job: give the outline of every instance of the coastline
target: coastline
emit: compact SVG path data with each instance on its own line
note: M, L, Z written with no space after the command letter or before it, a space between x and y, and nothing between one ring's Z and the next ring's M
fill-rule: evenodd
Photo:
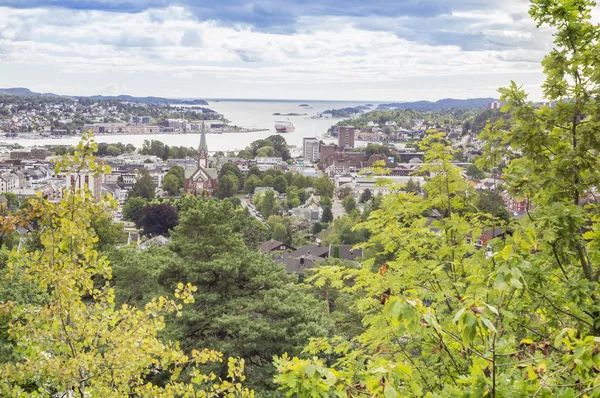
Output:
M22 133L15 137L7 137L3 135L0 135L0 141L16 141L24 139L31 140L41 140L54 139L58 140L67 138L80 137L82 134L55 136L41 135L37 133ZM192 134L193 135L202 133L199 131L183 131L179 132L174 132L168 133L160 132L136 134L128 133L95 133L94 136L98 137L103 136L107 137L112 136L135 136L158 135L171 135L175 136ZM270 129L265 128L263 129L245 129L233 131L206 131L206 135L236 134L243 134L270 131Z

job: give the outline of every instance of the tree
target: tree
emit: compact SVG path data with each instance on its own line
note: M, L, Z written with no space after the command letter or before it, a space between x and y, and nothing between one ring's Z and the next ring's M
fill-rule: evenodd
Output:
M330 206L324 206L323 209L322 222L325 223L329 223L333 221L333 214Z
M275 213L276 203L277 203L275 193L271 190L267 190L264 194L260 203L260 212L262 213L263 217L267 218Z
M252 175L254 175L258 177L260 179L262 178L263 174L258 167L259 166L254 165L252 166L250 166L248 173L248 178Z
M228 174L232 174L236 177L237 181L236 187L242 187L244 183L244 180L241 172L238 166L234 163L228 162L223 165L219 171L219 172L218 176L219 180Z
M149 201L154 200L155 196L156 185L154 183L152 178L149 173L147 169L143 169L141 175L134 184L131 191L129 193L129 198L136 197L140 197L145 199Z
M356 202L353 195L349 195L343 198L343 205L346 212L346 213L350 213L354 210L356 209Z
M171 167L168 171L165 176L165 178L169 176L173 176L177 179L178 185L178 190L184 187L185 183L185 171L182 166L176 165Z
M362 203L366 203L368 202L373 198L371 190L367 188L362 193L359 202Z
M298 173L293 176L292 182L290 185L296 186L298 188L303 188L307 187L307 178L302 175L303 174Z
M23 214L24 220L37 223L41 232L41 249L34 253L11 251L5 270L18 283L31 282L30 287L45 298L41 301L21 302L9 301L0 303L0 314L9 321L8 335L17 347L28 347L15 351L15 362L0 363L0 393L4 396L107 396L156 396L165 397L203 391L212 396L237 393L247 395L251 393L234 384L241 378L242 363L234 361L229 380L213 384L211 374L204 380L195 365L219 359L219 354L213 351L193 352L187 357L174 343L164 343L156 337L164 327L164 316L171 311L179 312L182 304L193 302L191 285L178 284L176 292L178 299L155 298L142 311L126 305L116 308L114 302L114 291L109 284L96 285L94 281L110 279L111 269L105 257L99 255L94 249L96 237L90 224L90 219L101 218L106 206L114 207L115 203L97 202L81 193L68 190L60 203L51 203L39 197L30 201L31 207ZM96 149L96 144L85 135L78 147L78 157L57 162L58 169L74 171L83 168L98 176L107 169L96 164L92 156ZM153 370L163 372L167 369L173 377L161 386L149 384L146 379ZM191 372L187 381L180 375L184 367Z
M178 180L176 176L172 175L166 175L163 181L162 187L164 191L166 191L169 195L173 196L178 194L180 189L181 188Z
M472 164L467 167L466 174L468 176L475 180L480 180L485 178L485 174L476 164Z
M280 175L275 178L273 182L273 187L277 192L281 193L285 193L287 188L287 182L285 178L285 177Z
M301 201L298 192L297 188L295 186L291 186L287 188L286 193L286 200L288 208L292 209L293 208L300 206L302 202Z
M19 201L16 194L12 192L7 192L2 194L7 200L7 206L8 210L14 210L18 208L19 206Z
M349 185L345 185L340 187L337 189L337 198L341 200L342 200L349 195L350 195L353 193L353 189Z
M230 172L219 179L219 183L217 193L217 197L221 199L226 198L230 198L236 195L239 189L238 181L239 181L235 175Z
M228 202L208 199L199 201L182 211L180 224L172 235L172 248L184 261L183 265L173 262L162 270L159 281L169 292L179 279L187 281L198 287L198 293L195 297L196 303L192 311L186 311L181 318L175 319L176 325L169 330L169 336L182 339L182 346L185 350L209 346L222 348L224 353L236 353L247 360L248 384L261 389L273 389L271 381L274 370L271 364L273 355L280 355L286 351L297 352L310 338L326 335L329 324L323 307L300 286L292 284L282 267L257 251L248 249L232 221L231 212L235 211Z
M137 222L141 217L143 208L148 204L145 198L139 197L130 197L127 201L123 207L122 213L123 215L123 219L129 221Z
M415 182L412 178L410 178L407 183L405 187L405 191L411 193L419 193L421 192L421 188L419 182Z
M287 230L285 226L286 225L280 224L282 223L278 223L274 225L273 234L273 239L280 242L289 243L289 238Z
M506 207L503 197L499 193L495 191L484 190L478 193L478 199L477 206L479 211L483 212L488 213L502 220L507 224L510 220L510 215Z
M143 234L150 237L161 235L168 236L171 230L177 226L178 222L178 215L176 209L168 203L162 203L158 204L151 204L147 205L143 208L141 217L136 224L137 227L143 229Z
M335 188L335 184L331 181L327 175L322 175L321 177L317 178L314 182L315 193L320 196L325 196L332 199Z
M117 245L127 243L127 236L124 231L123 224L113 222L113 218L111 214L105 213L100 215L94 215L90 220L90 225L98 239L98 241L95 246L98 251L103 252L111 249Z
M554 106L538 106L528 101L526 93L514 83L501 90L502 111L510 114L512 122L508 133L502 121L488 123L480 137L484 143L482 163L493 170L504 156L509 159L505 177L510 195L535 203L528 216L512 225L514 233L483 242L485 231L499 224L498 220L472 209L475 197L452 163L452 150L426 138L426 198L409 194L388 195L362 226L373 234L363 248L376 252L360 271L338 270L336 280L359 280L350 290L360 304L365 332L350 342L361 346L343 353L353 361L283 357L276 360L279 381L290 394L321 396L350 387L360 395L405 396L502 397L513 396L599 396L595 363L600 321L598 296L600 225L597 203L591 190L600 183L600 160L596 155L600 148L600 104L595 100L600 82L596 53L599 44L600 28L590 22L590 10L596 3L586 0L565 1L533 0L529 12L538 25L548 25L556 30L553 50L544 58L544 95ZM335 351L349 342L338 344L322 340L306 347L310 356ZM428 227L423 216L435 210L437 217Z
M253 194L256 187L261 186L262 183L259 177L258 177L254 174L250 175L249 175L244 185L244 192L251 194Z
M275 156L281 156L284 161L290 158L290 155L286 140L283 136L279 135L272 135L266 139L271 142L275 152Z

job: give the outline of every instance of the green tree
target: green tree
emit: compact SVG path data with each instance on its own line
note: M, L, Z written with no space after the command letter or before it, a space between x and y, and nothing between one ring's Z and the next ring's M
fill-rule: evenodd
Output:
M348 289L358 296L365 332L350 342L360 347L344 352L344 360L323 360L283 357L275 361L280 373L277 379L289 393L326 396L331 391L360 391L355 395L472 397L476 396L599 397L595 366L599 329L600 307L597 300L600 223L597 204L589 190L600 182L599 161L600 104L595 101L600 83L596 52L599 44L600 28L590 21L594 1L533 0L529 12L538 25L548 25L556 30L554 48L542 62L547 77L543 87L545 99L555 102L554 106L538 106L528 101L526 93L514 83L500 92L504 110L512 119L509 133L502 122L488 123L481 136L485 146L482 163L495 169L502 155L510 158L505 176L510 194L518 198L527 198L535 204L529 216L514 224L514 234L486 242L486 248L478 250L480 232L498 224L498 219L470 211L474 196L452 163L452 150L441 141L426 140L426 197L403 194L385 196L379 209L363 225L372 235L363 248L374 253L359 271L340 270L330 279L360 281ZM320 340L306 347L309 354L335 352L346 344ZM437 220L425 220L423 215L435 212Z
M169 336L176 338L180 337L185 350L209 346L222 348L225 353L235 352L247 359L248 383L261 389L273 389L270 380L274 370L271 364L272 356L281 354L287 351L296 352L312 337L325 336L329 325L322 307L300 286L290 283L293 279L286 276L283 267L245 244L245 239L236 226L236 218L231 214L239 212L226 200L203 199L182 208L180 224L172 234L172 249L185 262L181 263L173 261L162 270L159 281L169 292L179 278L198 287L199 296L195 296L197 304L192 311L186 311L181 318L175 320L176 326L169 330Z
M261 186L262 182L259 177L254 174L250 175L249 175L244 185L244 192L251 194L253 194L256 187Z
M353 195L349 195L343 198L343 205L346 212L346 213L350 213L354 210L356 209L356 202Z
M172 176L176 177L178 184L179 189L183 188L185 184L185 171L182 166L176 165L170 168L166 174L165 177Z
M330 206L324 206L323 209L322 222L325 223L329 223L333 221L333 214Z
M321 177L317 178L314 182L315 193L320 196L324 196L332 198L334 193L335 187L334 183L331 181L327 175L322 175Z
M277 202L275 194L273 190L267 190L264 194L260 203L260 212L262 213L263 217L267 218L275 213L276 206Z
M221 199L226 198L230 198L236 195L239 189L239 184L238 186L239 181L235 175L230 172L219 179L219 184L216 196Z
M228 162L223 165L219 171L219 172L218 176L219 180L228 174L232 174L236 177L237 181L236 187L242 187L244 183L244 180L241 172L238 166L234 163L232 163Z
M155 196L156 185L154 183L152 178L149 173L147 169L142 169L141 175L134 184L131 191L129 193L129 198L138 197L143 198L149 201L154 200Z
M373 198L371 190L367 188L362 193L359 202L362 203L366 203L368 202Z
M147 204L146 198L138 197L130 197L127 201L123 207L122 214L124 220L136 222L141 218L143 209Z
M179 194L179 189L180 191L181 187L177 178L175 175L166 175L163 181L162 187L164 191L166 191L169 195L173 196Z
M287 182L285 178L285 177L280 175L275 178L273 182L273 187L277 192L281 193L285 193L287 188Z
M116 308L114 302L114 291L109 284L94 285L96 280L110 280L111 268L106 259L94 249L97 238L89 220L101 218L107 206L114 208L116 204L109 202L95 202L91 196L69 190L64 193L61 203L51 203L41 197L30 200L30 207L22 213L24 221L35 222L39 228L41 248L34 253L12 250L4 271L18 284L31 282L30 288L45 299L27 302L8 301L0 303L0 315L9 321L8 336L17 347L27 347L15 351L15 361L0 363L0 393L4 396L65 396L73 393L79 396L134 396L171 397L175 395L208 393L211 397L226 394L251 394L234 383L242 379L240 362L234 361L228 382L208 382L215 374L202 379L196 366L209 361L219 360L219 354L211 351L193 352L187 357L174 343L163 343L156 336L164 327L164 316L171 311L179 312L182 304L193 302L191 285L178 284L176 292L178 299L157 298L148 303L142 311L126 305ZM94 161L95 143L85 134L77 150L78 156L57 161L57 170L85 170L97 176L108 170ZM168 369L173 377L162 386L149 384L146 379L153 369L157 371ZM192 372L184 382L179 376L184 368Z
M16 210L19 206L19 201L16 194L12 192L7 192L2 194L7 200L7 206L8 210Z
M472 164L467 167L466 171L466 175L476 180L480 180L485 178L485 174L476 164Z
M273 239L281 242L288 243L289 243L289 239L286 227L282 224L281 223L277 223L274 227L273 232Z
M248 173L248 178L252 175L254 175L258 177L260 179L262 178L263 174L258 167L259 166L254 165L252 166L250 166Z

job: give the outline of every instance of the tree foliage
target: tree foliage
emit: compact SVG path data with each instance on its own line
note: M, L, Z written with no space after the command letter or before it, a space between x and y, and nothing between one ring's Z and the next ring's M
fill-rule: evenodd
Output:
M143 230L143 234L149 237L153 237L159 235L168 236L171 230L177 226L178 222L178 214L176 209L169 203L153 203L145 206L142 211L140 219L139 218L135 225Z
M217 375L200 373L196 365L222 360L221 354L210 350L194 351L186 356L176 344L163 342L157 338L157 333L164 328L164 316L170 312L180 313L183 303L193 303L192 291L197 290L190 285L176 284L176 299L154 298L141 310L125 305L115 308L114 291L109 283L96 285L95 280L111 280L111 268L107 260L93 248L98 239L89 220L101 218L107 206L114 207L112 202L96 202L88 192L67 190L59 203L51 203L39 196L33 199L22 215L23 222L35 221L40 231L41 249L34 252L11 251L4 271L16 284L29 283L30 288L46 298L40 300L11 300L0 303L0 315L8 320L8 336L15 347L14 361L0 363L0 393L4 396L18 397L33 396L133 396L171 397L204 394L215 396L226 394L253 395L239 384L243 362L231 359L228 379L216 381ZM84 170L97 176L107 169L96 163L93 154L97 147L85 135L73 157L57 161L57 170ZM146 378L152 370L169 372L172 376L163 386L150 384Z
M140 176L134 184L131 191L129 193L129 198L138 197L143 198L149 201L153 200L155 198L156 190L156 186L154 182L147 169L143 169Z
M554 107L535 106L516 84L500 90L512 123L508 132L501 123L490 123L481 136L485 141L484 163L493 164L501 159L498 153L510 158L505 178L512 196L529 199L533 205L529 216L513 224L514 233L487 242L488 247L480 248L479 238L501 221L477 210L474 196L451 162L453 154L437 136L427 139L425 198L409 193L389 194L361 227L368 229L372 237L362 247L371 253L362 270L336 269L332 281L355 281L343 289L354 296L366 330L350 340L314 340L304 351L314 357L278 357L278 381L284 390L301 395L324 396L385 396L472 397L477 396L600 397L597 373L600 311L597 295L600 266L598 206L592 190L599 185L600 107L596 101L600 84L597 53L600 29L590 22L590 9L596 4L588 0L561 1L533 0L529 13L538 24L556 28L555 48L542 62L547 78L543 88L546 99L556 102Z

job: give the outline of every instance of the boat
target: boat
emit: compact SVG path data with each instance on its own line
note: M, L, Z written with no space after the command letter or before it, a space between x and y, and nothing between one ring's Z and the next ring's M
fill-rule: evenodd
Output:
M275 124L275 128L278 133L282 133L293 132L295 129L295 125L289 120L284 120L280 121L276 121Z

